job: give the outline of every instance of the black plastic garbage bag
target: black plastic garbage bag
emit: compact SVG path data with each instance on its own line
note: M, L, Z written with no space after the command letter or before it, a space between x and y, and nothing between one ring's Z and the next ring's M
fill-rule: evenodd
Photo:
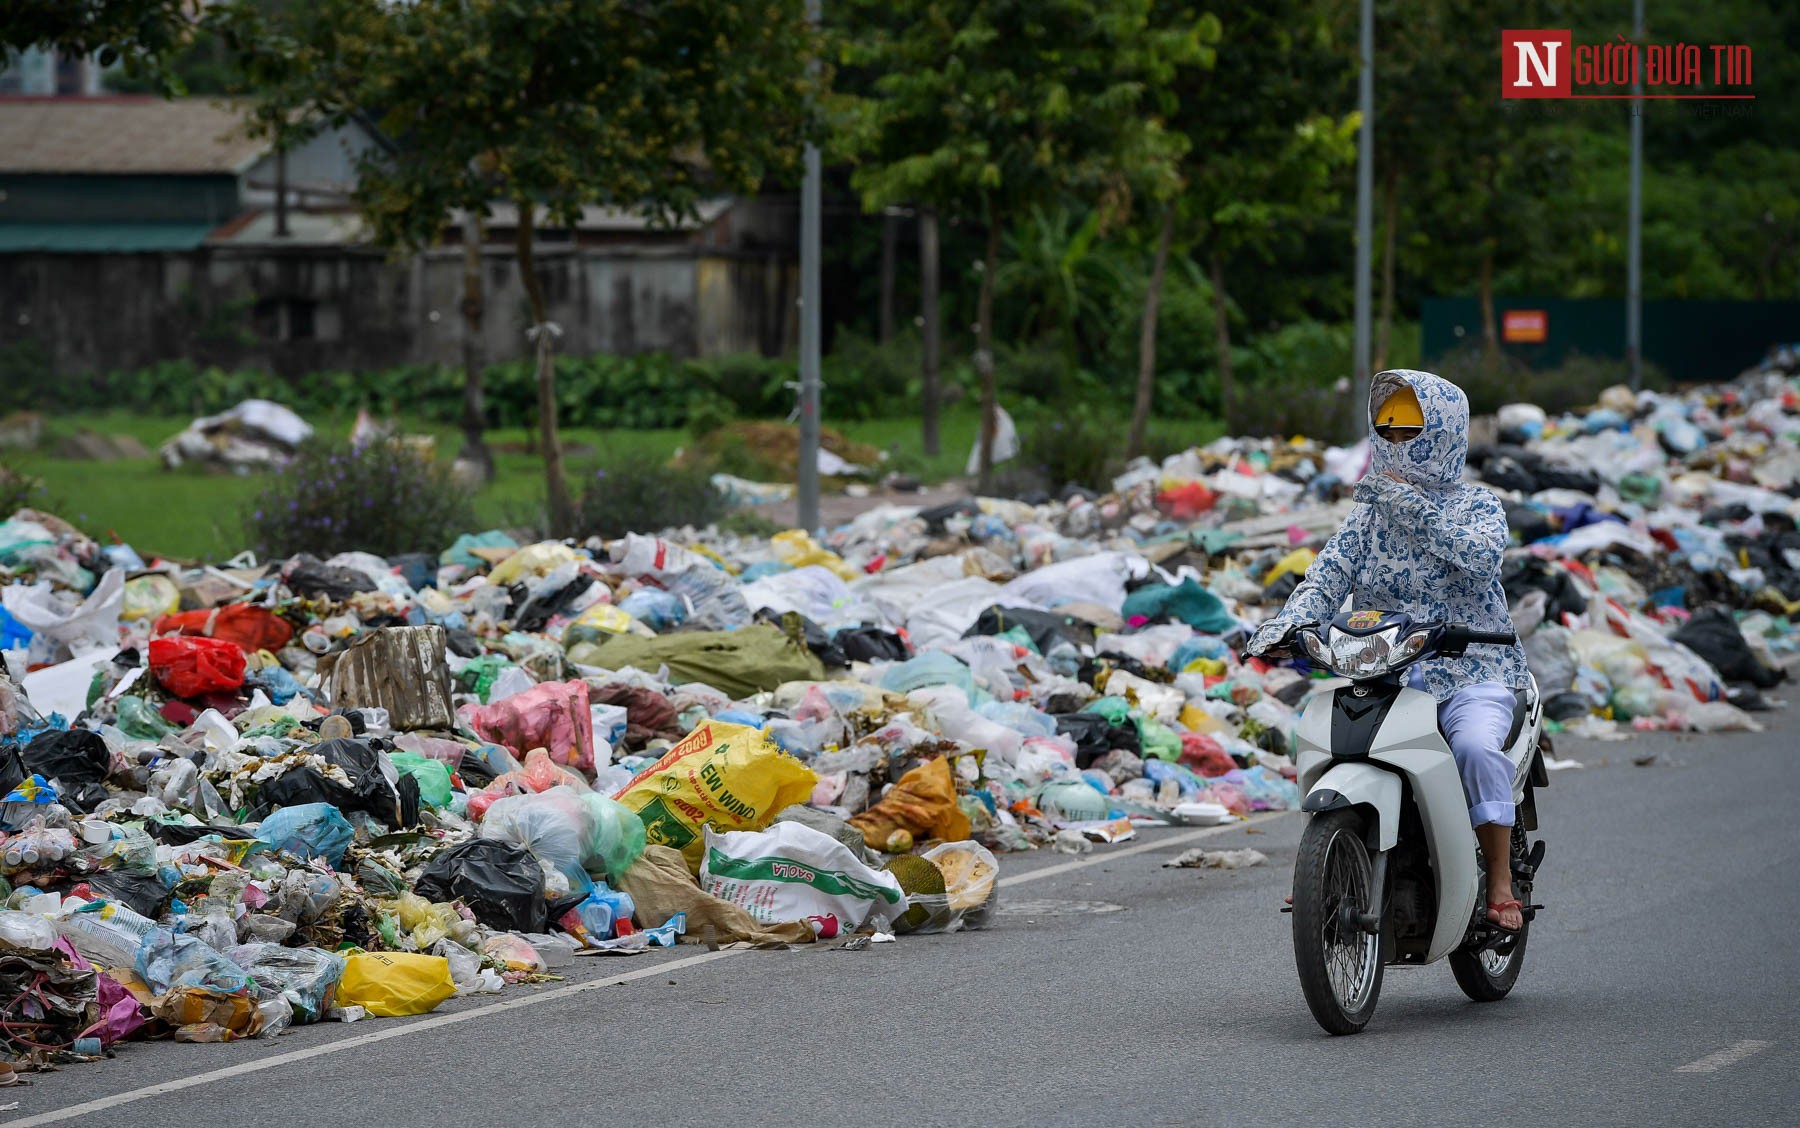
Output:
M1555 534L1556 530L1545 513L1534 506L1524 505L1512 505L1506 507L1506 515L1509 529L1518 534L1521 544L1531 544Z
M792 613L799 622L806 646L826 667L843 668L849 666L849 658L830 633L826 632L818 623L797 612L777 612L770 608L762 608L755 615L755 621L768 623L783 630L785 616Z
M83 729L65 731L46 731L38 734L23 748L22 759L25 770L62 783L64 791L78 791L84 784L101 782L108 775L110 756L104 741L98 733Z
M1022 628L1032 639L1041 653L1047 653L1062 641L1077 647L1091 645L1095 639L1092 625L1071 615L995 605L985 609L963 637L991 636L1003 633L1015 627Z
M1544 712L1549 719L1559 722L1567 722L1586 715L1591 711L1589 702L1582 694L1572 691L1566 691L1545 697Z
M86 881L90 889L100 896L123 903L136 912L153 920L157 918L169 904L173 890L157 875L143 875L117 870L106 870L87 875Z
M1546 617L1549 621L1561 623L1563 613L1582 614L1587 611L1587 601L1566 570L1552 567L1542 560L1530 557L1524 557L1509 562L1503 566L1501 580L1510 606L1517 606L1526 595L1535 590L1543 591L1547 596Z
M567 584L553 590L541 591L526 602L515 617L515 629L530 632L541 631L553 617L569 608L597 582L592 576L578 576Z
M1089 713L1075 713L1055 717L1058 734L1068 736L1076 741L1076 766L1084 771L1097 758L1114 749L1122 749L1141 756L1141 741L1135 724L1129 722L1116 726L1104 715Z
M317 802L329 803L345 811L362 811L390 827L403 825L398 794L381 770L378 753L365 742L354 739L332 739L314 745L313 752L341 769L351 784L347 786L311 767L300 767L262 785L258 793L258 817L277 808Z
M841 629L832 637L848 660L869 662L876 661L902 661L910 657L905 641L897 634L879 627L864 626Z
M311 598L322 596L334 602L342 602L359 593L376 590L377 584L366 574L354 568L330 566L310 556L302 555L286 572L285 581L287 586L299 596Z
M1714 667L1727 682L1748 683L1760 689L1770 688L1784 680L1785 672L1767 667L1754 653L1730 612L1719 608L1704 608L1697 611L1672 636L1674 640L1692 649Z
M476 916L480 922L494 928L533 933L544 932L548 919L548 905L544 896L543 871L533 854L521 847L495 840L475 839L439 853L424 869L415 885L416 893L434 902L461 900Z

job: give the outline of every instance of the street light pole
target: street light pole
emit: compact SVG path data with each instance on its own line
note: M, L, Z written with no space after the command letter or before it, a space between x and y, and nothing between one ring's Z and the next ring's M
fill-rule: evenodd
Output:
M1642 94L1641 61L1634 60L1630 126L1630 149L1626 334L1626 355L1631 387L1634 391L1641 390L1642 380L1641 237L1642 203L1643 103L1637 96ZM1633 0L1633 42L1638 48L1637 60L1641 57L1644 34L1644 0Z
M1361 119L1358 148L1354 301L1354 378L1352 411L1360 414L1361 421L1351 432L1359 436L1367 425L1367 404L1370 386L1371 323L1371 282L1374 102L1373 97L1373 0L1362 0L1360 20L1359 77L1359 104Z
M821 166L819 148L810 142L805 146L800 229L801 307L799 353L800 400L797 481L798 525L809 533L818 529L820 520L818 454L820 442L820 420L819 416L822 312L820 272L821 236ZM807 0L807 17L816 27L821 17L821 0ZM809 73L817 73L817 59L809 63Z

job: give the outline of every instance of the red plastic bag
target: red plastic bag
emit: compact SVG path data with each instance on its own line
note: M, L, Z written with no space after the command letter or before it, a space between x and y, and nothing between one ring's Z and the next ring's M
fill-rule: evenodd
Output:
M1192 481L1163 490L1156 495L1156 504L1165 515L1177 520L1190 520L1211 509L1216 501L1216 494L1203 483Z
M1239 767L1234 759L1209 735L1184 732L1181 736L1182 749L1178 762L1194 771L1202 777L1211 778L1222 776Z
M236 642L215 638L178 636L150 640L149 662L152 673L158 682L178 697L187 697L206 692L233 689L243 685L246 666L245 652Z
M167 615L157 619L154 632L160 636L175 633L186 636L199 636L230 640L249 653L264 649L274 653L287 645L293 636L293 626L266 608L242 604L235 604L211 610L198 610Z

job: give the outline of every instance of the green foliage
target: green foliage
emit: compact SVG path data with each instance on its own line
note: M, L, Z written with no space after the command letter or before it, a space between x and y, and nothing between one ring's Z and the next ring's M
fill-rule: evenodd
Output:
M839 99L840 144L845 152L863 159L852 180L870 211L887 204L933 203L947 214L990 220L1052 205L1066 189L1119 190L1128 167L1140 181L1169 163L1177 147L1150 111L1148 90L1183 66L1210 62L1207 35L1217 21L1152 22L1149 0L1049 0L1027 5L1005 0L905 0L875 3L851 4L853 33L841 42L846 64L872 74L868 96Z
M677 526L704 526L720 520L730 509L723 496L710 483L710 472L703 468L674 466L647 455L633 454L609 460L588 482L579 500L579 532L613 539L629 532L642 532Z
M402 442L383 440L356 447L342 441L312 441L247 505L243 521L245 541L263 557L283 557L302 552L324 555L356 549L384 556L410 552L439 552L474 525L474 511L468 490L451 479L447 469L423 457Z
M0 522L24 507L54 511L56 503L49 497L47 486L41 479L30 474L7 458L0 458Z
M784 527L753 509L742 508L733 511L716 523L720 531L727 534L749 538L769 538L782 531Z
M705 193L754 191L767 174L794 167L807 121L806 98L816 85L804 65L816 46L801 0L725 4L716 0L667 0L650 16L635 5L568 0L423 0L399 5L337 0L287 6L273 18L248 0L233 0L220 23L243 56L263 132L290 139L360 112L374 112L399 149L373 151L362 158L354 199L383 246L414 247L434 244L453 209L485 210L494 200L534 201L553 222L573 226L587 203L622 206L663 222L691 215Z
M191 40L204 4L199 0L8 0L0 29L0 49L51 48L74 57L96 55L102 67L121 61L127 74L145 81L154 89L179 94L183 87L167 64Z
M1571 355L1555 368L1535 371L1505 356L1486 356L1477 349L1467 349L1440 360L1437 371L1460 386L1468 396L1473 414L1488 414L1509 403L1533 403L1554 414L1594 404L1606 388L1629 383L1629 369L1622 360ZM1645 364L1644 386L1652 389L1666 386L1666 377L1655 365Z

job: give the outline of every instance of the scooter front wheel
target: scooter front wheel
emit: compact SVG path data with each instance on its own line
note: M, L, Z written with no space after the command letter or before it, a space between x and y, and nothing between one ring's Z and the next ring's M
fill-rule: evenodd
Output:
M1360 1032L1374 1015L1383 975L1384 961L1379 931L1366 931L1357 921L1373 911L1370 857L1366 846L1363 820L1353 811L1337 809L1314 817L1302 834L1294 875L1293 939L1296 967L1304 996L1315 1019L1329 1034L1340 1035Z

